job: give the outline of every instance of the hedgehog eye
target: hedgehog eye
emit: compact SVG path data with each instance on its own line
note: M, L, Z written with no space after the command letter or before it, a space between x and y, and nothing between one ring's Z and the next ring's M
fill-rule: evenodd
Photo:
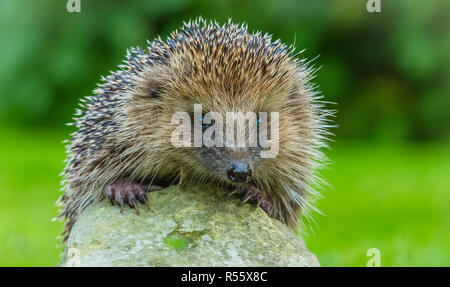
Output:
M262 121L262 119L260 118L258 118L257 123L257 127L259 127Z

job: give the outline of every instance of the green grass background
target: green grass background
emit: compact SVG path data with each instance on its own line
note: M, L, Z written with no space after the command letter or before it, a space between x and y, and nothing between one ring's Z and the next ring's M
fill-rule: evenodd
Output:
M378 248L381 253L381 266L450 266L450 204L450 151L448 143L432 144L392 144L387 145L337 141L327 153L333 163L322 173L332 187L324 191L324 198L317 203L324 215L315 214L316 226L305 237L308 246L318 257L323 266L365 266L368 259L366 253L369 248ZM0 266L56 266L62 249L56 238L62 227L61 223L50 221L58 213L54 203L59 195L59 174L63 166L64 148L61 142L69 133L44 130L2 129L0 148Z
M450 7L449 0L409 0L381 1L382 13L367 13L366 1L344 0L339 1L319 0L214 0L108 0L82 1L82 13L67 13L65 1L41 0L0 0L0 165L0 266L55 266L62 251L56 239L62 228L62 223L50 221L58 213L54 204L59 195L59 177L65 156L62 140L68 138L70 130L64 128L64 123L69 122L80 98L91 95L101 75L106 76L120 64L130 46L146 47L146 39L152 40L159 35L164 39L185 21L199 17L214 19L223 24L231 17L235 23L248 22L249 31L267 32L288 45L293 45L315 68L319 68L313 81L318 84L326 101L338 103L327 107L339 110L333 123L340 127L331 131L336 134L336 142L327 154L333 163L322 173L332 187L324 192L324 198L317 203L325 215L315 214L316 226L304 238L323 266L365 266L368 259L365 252L372 247L381 250L381 266L450 266L450 214L448 205L450 196Z

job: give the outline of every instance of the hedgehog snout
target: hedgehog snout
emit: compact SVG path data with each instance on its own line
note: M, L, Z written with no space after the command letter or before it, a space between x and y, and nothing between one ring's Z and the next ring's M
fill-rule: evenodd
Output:
M252 171L248 164L246 163L238 162L234 162L227 168L226 173L227 171L227 177L233 182L247 182L250 180Z

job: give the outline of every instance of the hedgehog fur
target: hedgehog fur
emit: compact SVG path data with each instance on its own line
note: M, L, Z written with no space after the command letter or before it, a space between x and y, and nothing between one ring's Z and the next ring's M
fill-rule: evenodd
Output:
M304 59L299 59L300 53L265 34L248 32L246 25L237 25L229 21L221 26L215 22L207 22L201 18L185 24L179 31L175 31L164 41L158 38L152 42L144 49L137 47L127 51L126 59L119 69L104 77L92 96L82 100L81 108L77 110L73 125L77 128L67 145L67 163L63 173L63 193L58 202L62 207L60 215L66 222L63 234L67 237L77 217L89 204L104 200L106 187L122 177L138 182L156 182L160 179L180 180L182 175L183 184L210 184L218 186L233 186L222 171L230 159L237 158L252 161L253 168L252 183L260 189L265 197L273 206L273 216L292 228L296 228L301 216L308 216L319 193L313 188L322 182L316 171L326 162L321 148L326 146L330 116L334 113L326 109L315 86L311 82L313 70ZM249 151L236 152L230 149L215 150L218 158L204 157L205 149L176 148L169 143L172 130L171 117L177 111L192 112L194 103L200 103L205 111L215 111L223 114L228 111L278 111L280 115L279 131L280 145L278 157L268 159L258 159Z

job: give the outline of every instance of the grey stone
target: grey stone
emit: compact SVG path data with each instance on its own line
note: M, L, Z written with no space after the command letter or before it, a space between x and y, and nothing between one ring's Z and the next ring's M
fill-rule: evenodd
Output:
M106 200L90 206L82 213L72 229L60 266L319 266L318 260L306 247L301 238L278 221L268 217L264 211L254 205L241 203L235 196L229 196L227 192L204 187L179 189L177 185L149 194L150 212L143 205L139 205L141 215L137 215L134 210L126 206L121 214L117 206L113 206Z

